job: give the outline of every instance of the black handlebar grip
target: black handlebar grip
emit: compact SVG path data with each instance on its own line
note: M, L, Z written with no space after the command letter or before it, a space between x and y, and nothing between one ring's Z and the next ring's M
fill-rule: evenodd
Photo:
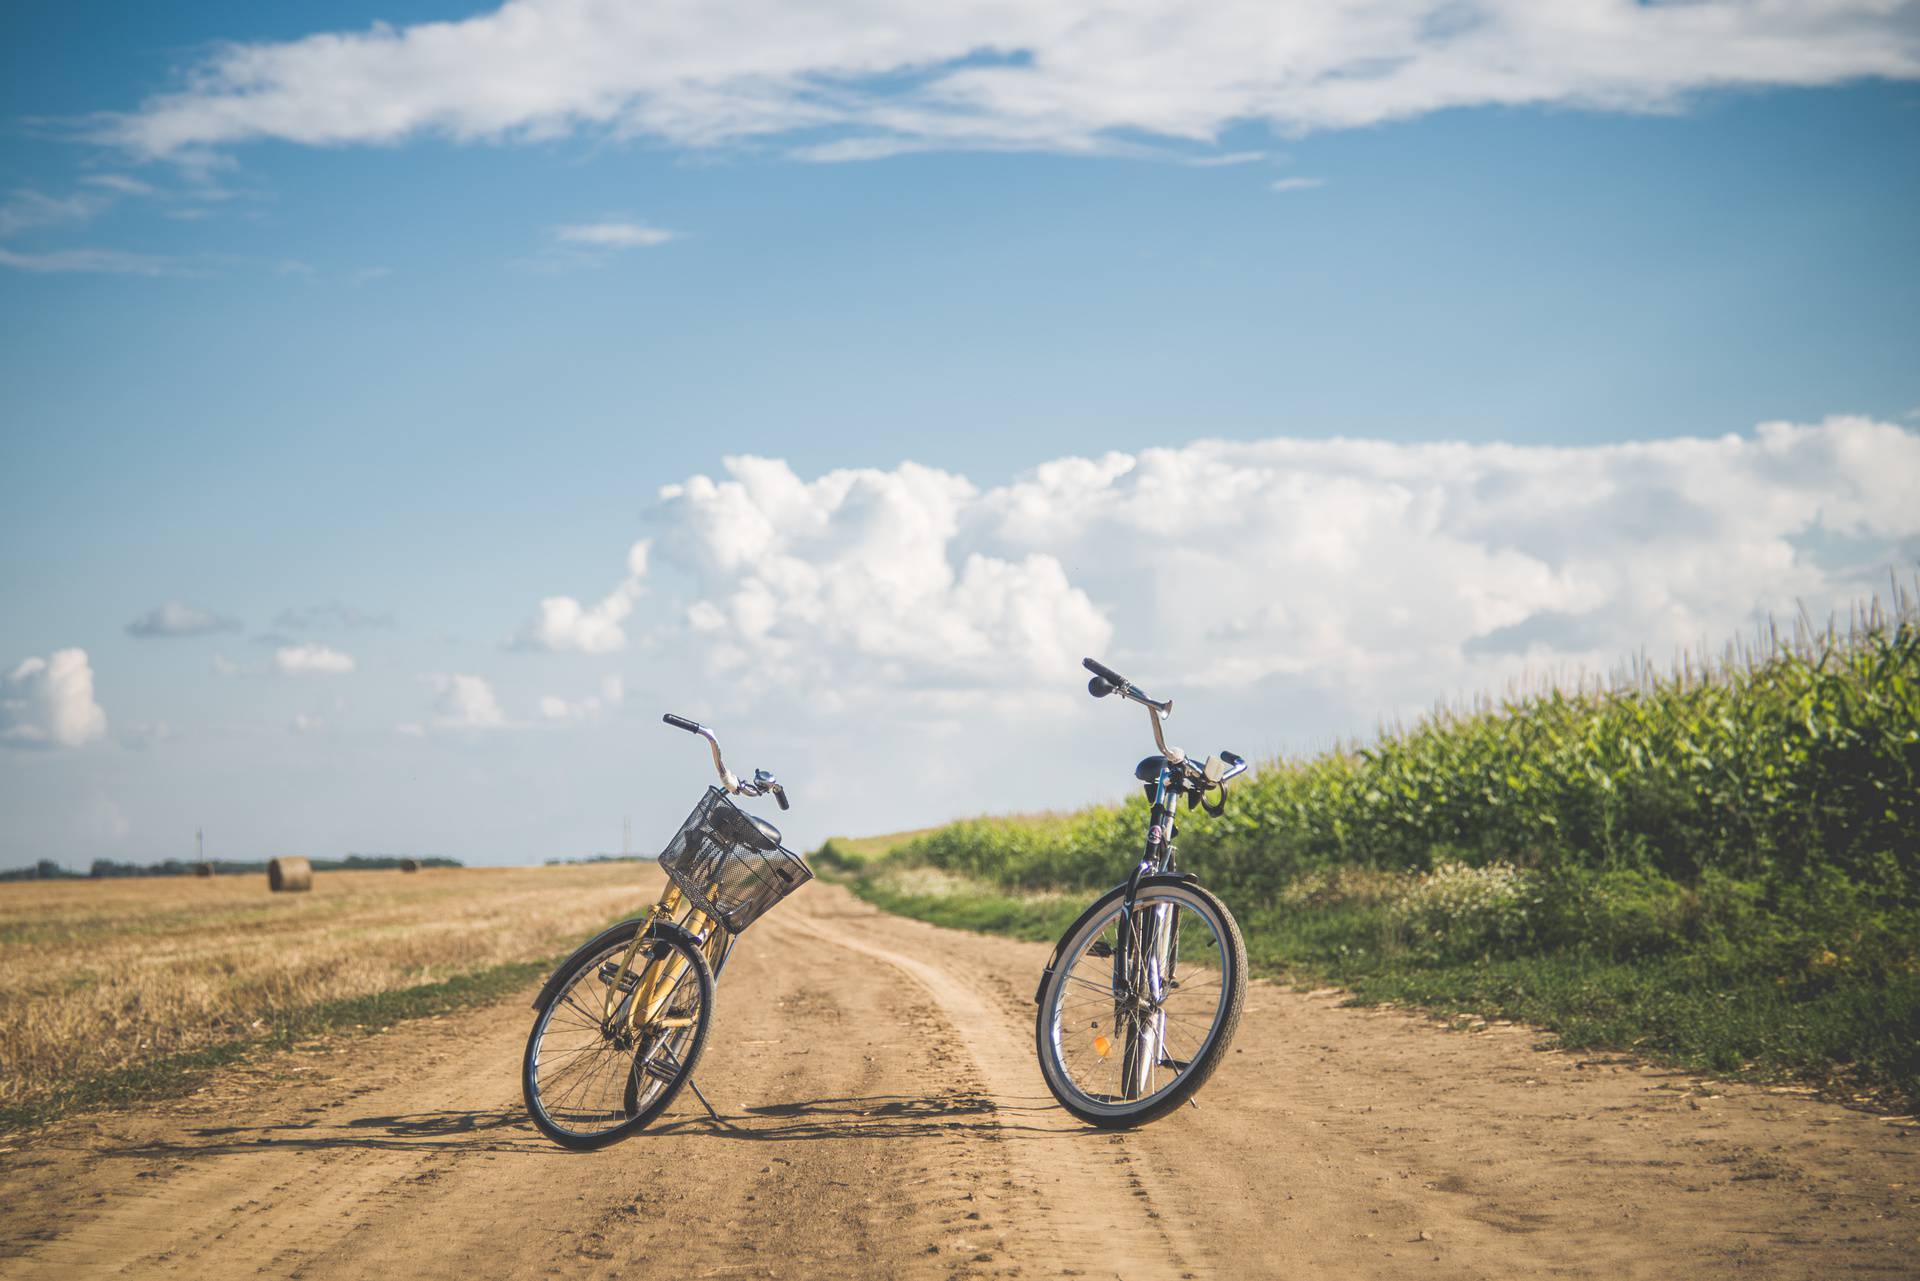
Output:
M662 717L665 724L690 732L698 733L700 728L696 722L674 714L666 714Z
M1083 659L1083 665L1086 669L1109 682L1117 687L1125 686L1129 683L1116 672L1090 657Z
M775 797L780 809L784 811L790 808L789 801L783 788L774 793Z

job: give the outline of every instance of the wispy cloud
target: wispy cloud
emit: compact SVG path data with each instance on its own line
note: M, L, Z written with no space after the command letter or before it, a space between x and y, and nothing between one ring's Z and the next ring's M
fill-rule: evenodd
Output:
M110 197L87 193L77 193L62 197L53 197L32 189L20 189L12 193L0 207L0 238L9 238L31 230L88 221L110 202Z
M607 220L593 223L562 225L552 229L552 238L560 244L619 250L662 245L678 237L676 232L636 222L621 220Z
M515 265L538 272L554 272L605 266L617 255L638 249L656 248L680 238L681 233L624 218L610 218L597 221L548 227L538 254L520 261Z
M239 620L190 605L178 600L169 600L145 612L128 623L125 629L128 635L141 639L187 637L242 629L242 624Z
M617 0L518 0L477 17L221 46L132 112L103 117L95 136L140 154L209 166L223 147L264 138L306 145L386 144L426 134L499 142L546 140L585 130L700 148L810 134L809 144L873 156L920 147L1100 151L1137 136L1204 144L1249 121L1285 134L1365 126L1457 107L1554 105L1613 111L1670 111L1696 91L1726 87L1828 85L1866 77L1920 77L1920 35L1907 4L1846 0L1818 4L1707 0L1681 5L1514 5L1485 0L1388 0L1362 6L1331 0L1298 5L1205 5L1155 0L1118 7L1095 0L957 7L949 0L900 0L877 28L870 7L847 0L786 7L728 0L678 8L670 39L654 13Z
M1281 193L1304 190L1316 189L1326 185L1326 180L1318 177L1294 176L1275 180L1270 185L1271 190Z
M0 240L88 224L124 197L150 195L153 189L146 184L121 175L101 174L82 178L83 189L58 197L33 189L17 189L0 206ZM104 274L154 276L184 274L183 264L170 257L88 246L27 250L0 247L0 268L38 274Z
M615 674L603 678L598 692L576 700L570 700L551 694L540 699L539 706L541 717L550 722L565 722L597 719L604 712L619 707L626 697L623 679Z
M1234 166L1260 162L1269 158L1269 152L1252 150L1213 155L1193 156L1183 162L1192 167L1207 168Z
M82 274L127 275L152 277L192 274L179 260L171 257L99 248L74 248L22 253L0 247L0 267L38 274Z
M337 600L321 604L282 610L273 620L275 626L296 630L307 630L391 628L395 622L391 613L373 612Z
M122 195L139 196L152 195L156 189L146 182L121 174L93 174L80 179L84 184L115 192Z

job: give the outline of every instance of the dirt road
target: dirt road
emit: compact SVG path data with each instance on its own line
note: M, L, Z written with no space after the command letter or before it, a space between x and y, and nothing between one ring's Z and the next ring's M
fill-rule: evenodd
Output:
M1081 1129L1050 1103L1033 1057L1031 994L1046 949L944 930L880 914L834 886L814 884L752 929L725 975L700 1082L729 1123L716 1129L689 1093L653 1131L598 1154L569 1154L546 1144L522 1118L516 1070L531 1014L523 1000L311 1047L231 1074L195 1098L142 1112L73 1119L0 1153L0 1276L14 1278L281 1276L311 1278L1022 1276L1153 1277L1920 1276L1920 1129L1786 1094L1537 1048L1522 1027L1458 1033L1405 1014L1339 1008L1336 997L1255 985L1232 1057L1192 1107L1145 1130L1117 1136Z

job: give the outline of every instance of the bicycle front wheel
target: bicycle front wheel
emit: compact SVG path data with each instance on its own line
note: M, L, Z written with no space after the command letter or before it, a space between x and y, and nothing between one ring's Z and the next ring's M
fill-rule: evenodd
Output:
M1239 926L1214 895L1189 882L1160 882L1141 886L1130 914L1120 887L1098 901L1062 939L1057 964L1042 987L1036 1030L1037 1048L1045 1081L1058 1102L1079 1119L1103 1128L1125 1128L1157 1120L1190 1098L1215 1071L1234 1035L1242 1010L1247 962Z
M711 1017L714 979L706 956L678 936L657 934L641 940L630 968L621 976L620 963L633 939L633 930L608 936L605 946L581 960L538 1013L523 1059L523 1094L530 1116L543 1133L563 1146L583 1151L603 1147L642 1129L667 1107L690 1076L703 1049ZM646 1002L635 1018L628 1017L635 1001Z

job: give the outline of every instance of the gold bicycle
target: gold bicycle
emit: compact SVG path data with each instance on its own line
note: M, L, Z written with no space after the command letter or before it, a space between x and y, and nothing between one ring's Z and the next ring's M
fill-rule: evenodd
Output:
M789 808L785 791L772 774L760 769L746 782L728 771L711 729L670 713L664 722L707 739L722 787L710 787L658 859L669 883L648 914L613 926L581 946L553 972L533 1004L537 1015L523 1058L523 1095L531 1118L543 1133L562 1146L582 1151L602 1147L638 1132L664 1111L693 1076L710 1026L715 981L743 930L813 875L801 857L782 846L778 828L736 806L730 798L773 795L782 810Z

